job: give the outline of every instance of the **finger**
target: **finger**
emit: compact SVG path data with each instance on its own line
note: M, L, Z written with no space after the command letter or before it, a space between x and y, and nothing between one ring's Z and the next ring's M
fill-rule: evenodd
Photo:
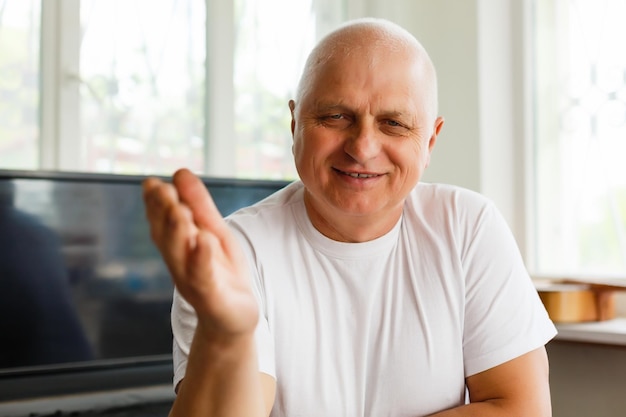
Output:
M216 236L205 230L199 229L196 238L197 241L196 246L189 254L186 272L191 284L196 286L215 285L215 279L205 279L208 277L215 277L217 271L217 276L223 278L224 274L219 272L219 265L223 263L223 253L221 244Z
M160 198L165 197L174 201L178 201L178 196L176 190L169 184L158 178L153 177L149 177L142 182L143 198L145 203L151 202L152 203L156 203ZM164 195L160 195L164 188L169 190Z
M150 210L151 213L160 213L165 207L171 203L178 203L179 199L176 189L170 184L156 178L147 178L142 184L143 194L143 198L146 210Z
M150 179L145 181L143 185L144 193L143 193L146 217L150 225L151 236L155 244L161 240L162 231L166 222L166 218L168 211L172 206L180 204L176 190L173 186L158 179Z
M185 240L188 250L194 250L197 245L197 240L198 230L199 230L193 220L193 216L190 209L184 203L180 203L177 205L172 207L166 221L166 232L168 232L165 237L177 237L179 236Z
M185 278L189 254L195 250L198 230L193 222L190 210L184 204L172 204L163 217L162 229L157 244L160 250L164 260L173 276L176 284L181 284L180 280Z
M143 183L146 212L150 225L151 237L173 273L178 274L181 268L178 263L184 261L185 251L195 247L197 230L193 222L193 218L190 210L187 206L180 202L176 190L172 184L166 183L158 179L148 179Z
M147 177L142 183L142 187L144 199L149 192L155 188L159 187L163 182L163 181L155 177Z
M243 263L231 263L225 255L222 244L217 237L209 232L200 230L198 236L198 247L191 255L188 264L187 274L190 286L195 290L190 292L190 302L194 307L198 316L199 320L218 325L220 329L230 332L239 332L256 324L258 318L251 324L241 319L247 315L242 313L243 309L249 309L258 310L247 276L246 269Z
M187 169L181 169L174 174L173 181L181 201L185 203L191 210L194 221L199 229L207 230L221 242L222 248L229 258L234 262L240 262L243 258L238 247L238 243L232 234L204 184L199 178Z
M180 198L191 210L194 220L199 228L203 228L209 230L221 239L225 233L228 233L227 227L222 216L203 182L195 175L190 171L186 169L180 169L174 175L173 182L178 192Z

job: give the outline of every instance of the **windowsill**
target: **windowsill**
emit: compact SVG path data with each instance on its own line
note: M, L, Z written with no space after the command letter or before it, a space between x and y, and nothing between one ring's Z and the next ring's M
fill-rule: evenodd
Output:
M557 324L558 334L555 339L559 341L569 341L621 346L626 346L626 317L620 317L610 320L594 322L577 323Z

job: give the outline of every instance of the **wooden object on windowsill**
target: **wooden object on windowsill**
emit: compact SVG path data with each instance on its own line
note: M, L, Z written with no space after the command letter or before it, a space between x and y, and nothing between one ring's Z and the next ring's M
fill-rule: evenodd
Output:
M626 291L626 285L614 282L593 282L571 279L546 282L536 282L536 287L550 317L556 323L570 323L609 320L615 318L615 291Z

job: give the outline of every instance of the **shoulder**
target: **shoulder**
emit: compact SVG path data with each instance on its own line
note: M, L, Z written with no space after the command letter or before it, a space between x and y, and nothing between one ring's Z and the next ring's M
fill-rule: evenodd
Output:
M277 227L292 218L291 212L300 205L302 205L303 184L299 181L294 181L260 201L250 206L239 209L226 218L227 223L235 230L249 232L257 230Z
M491 200L478 192L465 188L449 184L429 183L419 183L407 197L405 211L412 212L420 216L424 215L430 218L451 217L460 220L480 217L484 213L494 210L495 208Z
M284 187L265 198L254 204L240 209L236 211L227 217L227 220L232 221L236 221L249 216L261 215L272 211L279 210L298 202L301 200L300 196L304 186L300 181L295 181L288 184Z
M485 203L489 201L489 199L483 195L475 191L462 187L450 184L436 183L427 183L421 182L411 191L410 196L415 197L427 198L439 202L461 201Z

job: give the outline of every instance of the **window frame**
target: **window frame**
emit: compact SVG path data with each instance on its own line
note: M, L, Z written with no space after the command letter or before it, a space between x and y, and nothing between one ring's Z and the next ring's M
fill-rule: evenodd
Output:
M41 69L40 108L39 169L77 171L77 164L80 159L79 121L77 116L79 111L79 57L78 53L79 37L71 35L80 32L80 19L79 0L41 1L41 14L40 65Z

